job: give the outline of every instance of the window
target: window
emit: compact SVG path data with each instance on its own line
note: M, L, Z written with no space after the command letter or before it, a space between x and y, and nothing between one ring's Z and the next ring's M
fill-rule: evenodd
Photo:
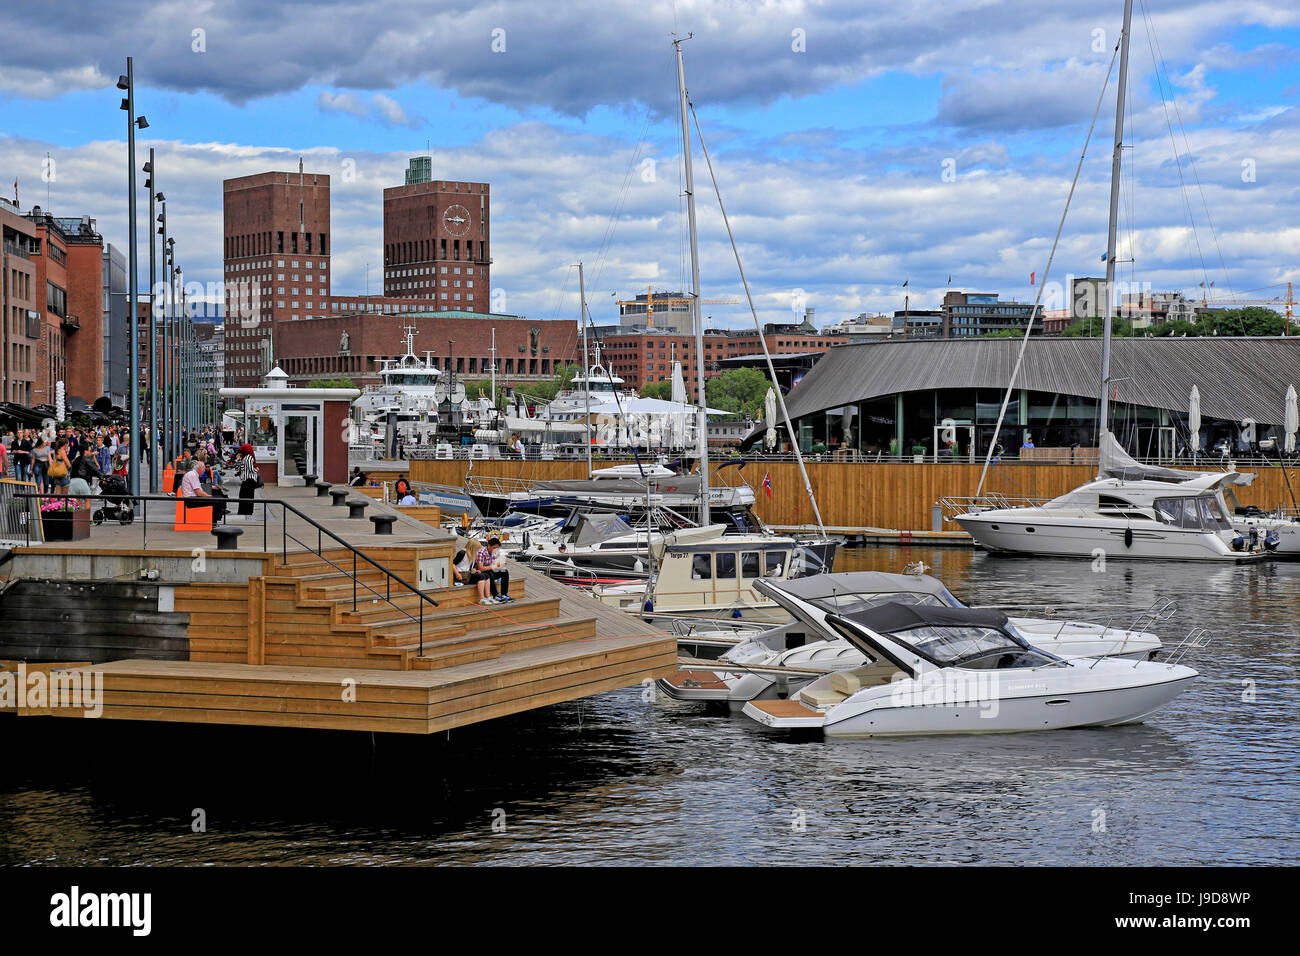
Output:
M716 577L720 579L734 579L736 576L736 569L737 565L736 554L732 552L719 552L715 556Z
M782 575L786 557L788 553L784 551L763 551L764 559L764 577L778 577Z
M712 555L706 553L704 554L697 554L692 557L691 579L696 580L712 579Z
M756 578L760 576L760 556L759 552L742 552L742 577L749 578Z

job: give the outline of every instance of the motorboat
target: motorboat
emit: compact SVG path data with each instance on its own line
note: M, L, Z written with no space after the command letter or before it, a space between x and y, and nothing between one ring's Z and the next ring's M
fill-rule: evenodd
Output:
M1047 502L1009 507L973 508L953 519L970 534L977 545L992 551L1055 556L1116 559L1189 560L1239 562L1257 560L1277 548L1279 537L1271 528L1254 534L1235 525L1223 494L1232 485L1249 483L1255 476L1234 472L1192 473L1138 463L1124 453L1112 435L1105 434L1102 443L1100 477Z
M711 540L682 540L670 534L655 553L655 571L647 581L596 586L591 594L603 603L634 614L650 612L660 617L672 616L774 619L785 615L778 603L756 586L762 581L783 581L831 571L837 543L833 538L823 551L803 547L792 537L762 534L758 535L719 535Z
M1034 647L1017 633L1000 610L892 603L827 617L827 624L863 653L866 664L856 669L834 671L814 680L788 700L750 700L742 712L768 728L816 730L827 736L859 737L967 733L998 733L1120 725L1140 722L1189 687L1197 671L1172 661L1137 661L1109 658L1063 658Z
M939 579L926 575L873 572L849 572L810 576L788 581L762 580L755 586L789 612L791 621L760 632L727 639L723 634L704 635L697 629L679 639L679 649L697 649L709 643L730 644L713 666L687 666L659 682L658 687L670 698L688 701L725 702L736 712L751 700L795 698L803 687L829 672L861 668L868 660L863 651L828 625L829 616L855 613L891 602L943 608L966 607ZM1131 628L1085 622L1018 617L1006 620L1009 631L1034 646L1061 658L1112 657L1134 660L1151 660L1164 647L1159 637L1144 630L1159 617L1159 608L1144 613Z

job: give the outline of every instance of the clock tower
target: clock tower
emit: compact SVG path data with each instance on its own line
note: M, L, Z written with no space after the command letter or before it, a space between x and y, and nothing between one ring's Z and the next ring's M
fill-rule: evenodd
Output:
M384 292L386 296L435 300L439 311L490 312L490 191L487 183L438 180L432 178L432 164L426 156L413 159L404 185L384 189Z

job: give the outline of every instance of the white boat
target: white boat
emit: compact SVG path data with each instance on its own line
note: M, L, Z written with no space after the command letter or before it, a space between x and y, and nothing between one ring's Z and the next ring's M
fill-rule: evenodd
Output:
M953 518L980 546L993 551L1069 557L1226 562L1256 560L1278 543L1277 536L1240 534L1222 496L1226 485L1250 480L1233 472L1190 476L1168 469L1143 466L1128 456L1108 430L1110 394L1115 385L1110 375L1118 212L1132 0L1126 0L1120 44L1115 132L1111 179L1098 411L1099 469L1096 479L1050 501L1018 507L973 508ZM1008 402L1004 400L985 467L986 474ZM1006 397L1016 385L1014 373Z
M1035 648L1010 629L1005 614L992 610L890 603L854 613L828 616L828 624L862 652L870 663L857 669L836 671L814 680L789 700L750 700L742 712L768 728L817 730L828 736L884 736L968 733L999 733L1120 725L1140 722L1186 689L1197 675L1194 670L1176 663L1111 659L1064 659Z
M707 702L725 702L736 712L751 700L787 699L824 674L859 668L868 663L864 652L830 627L826 619L832 614L848 614L889 603L960 608L966 606L935 578L926 575L850 572L812 576L784 582L761 580L756 586L792 615L788 623L742 638L723 653L714 667L687 667L658 682L661 690L672 699ZM1157 636L1142 630L1082 622L1018 617L1007 619L1008 630L1035 646L1060 657L1116 657L1134 660L1150 660L1164 646ZM697 632L679 640L679 646L698 647L703 636Z
M762 580L783 581L831 570L838 541L833 538L817 549L804 546L792 538L769 534L747 535L717 535L713 540L693 540L667 535L661 550L652 553L657 567L648 581L596 586L591 593L603 603L631 613L652 612L657 616L719 617L772 619L785 616L776 601L756 588Z

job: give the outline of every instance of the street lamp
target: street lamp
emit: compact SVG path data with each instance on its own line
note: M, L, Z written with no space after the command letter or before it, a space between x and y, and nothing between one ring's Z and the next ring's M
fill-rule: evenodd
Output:
M146 129L149 125L145 117L135 115L133 72L133 58L127 57L127 73L119 77L116 87L126 93L119 107L127 113L128 125L129 253L129 286L130 332L128 380L131 384L129 400L130 433L133 459L128 465L128 477L131 496L137 497L140 493L139 459L140 441L138 309L136 175L135 136L136 129Z

